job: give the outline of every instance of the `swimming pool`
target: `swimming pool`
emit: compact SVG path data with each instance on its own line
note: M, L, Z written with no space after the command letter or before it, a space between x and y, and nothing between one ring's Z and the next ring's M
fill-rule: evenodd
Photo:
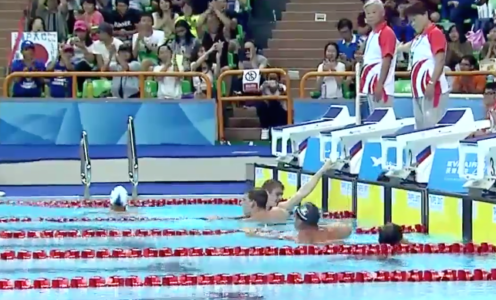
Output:
M96 276L129 278L134 275L142 279L155 274L160 278L179 274L263 274L280 273L284 275L296 272L302 274L314 272L356 272L460 269L464 270L485 269L496 269L496 258L494 254L404 254L383 261L371 256L329 255L239 256L206 256L136 257L111 258L113 249L128 249L126 253L156 249L200 248L221 247L270 247L298 246L287 241L250 238L239 232L216 234L215 230L234 231L242 227L250 227L255 225L226 220L207 221L200 219L209 216L238 216L242 209L235 205L173 205L135 208L139 218L155 218L159 220L110 220L105 208L59 208L23 205L4 204L0 204L0 216L13 218L0 218L0 237L6 231L39 232L43 230L51 231L104 232L120 232L139 229L149 232L155 229L186 230L207 230L207 235L164 236L163 231L160 236L128 237L44 238L0 238L1 255L0 266L0 278L15 280L25 278L32 282L40 278L69 278L82 277L88 279ZM496 291L495 282L485 281L467 282L394 282L314 284L201 285L197 286L126 287L37 289L15 290L0 290L0 299L93 299L147 299L260 299L277 300L310 298L316 300L333 298L381 300L386 296L405 300L446 298L453 299L487 299L487 294ZM420 234L408 234L407 238L412 242L423 243L453 242ZM352 234L347 244L367 244L376 242L376 235ZM292 220L287 223L269 227L272 230L293 231ZM42 253L48 256L58 253L69 253L69 258L45 258ZM14 258L7 256L15 252Z

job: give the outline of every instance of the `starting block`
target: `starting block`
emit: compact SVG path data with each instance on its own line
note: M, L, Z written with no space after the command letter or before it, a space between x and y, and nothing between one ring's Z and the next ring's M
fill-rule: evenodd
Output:
M486 135L462 140L459 143L459 166L458 173L461 178L467 180L463 187L468 189L470 195L480 196L486 192L496 192L496 168L495 164L496 158L496 133L491 133ZM469 173L466 167L465 169L468 154L474 154L477 158L477 167L474 173Z
M391 134L404 127L409 125L413 125L415 121L414 118L408 118L397 120L393 108L376 108L370 116L364 120L363 125L349 125L339 129L321 132L320 135L320 161L324 162L329 159L333 162L332 170L353 175L357 175L360 169L363 152L363 144L368 141L375 139L379 140L384 135ZM329 157L326 157L326 152L325 145L330 142L331 144L331 149Z
M385 176L390 179L399 180L408 180L418 183L427 183L432 165L434 153L438 145L444 144L457 143L475 131L485 127L488 121L475 121L471 108L454 108L448 110L439 122L434 127L417 130L401 131L395 134L383 136L381 140L382 151L381 155L383 169L386 171ZM388 162L387 155L390 148L396 148L396 162Z
M299 157L305 149L306 151L306 145L310 137L318 135L322 131L340 128L355 122L355 118L350 116L348 108L345 106L332 105L321 119L297 124L275 127L271 129L272 141L272 155L276 156L278 163L287 164L298 167L302 167L303 159ZM290 149L291 153L287 153L290 144ZM280 150L277 149L279 144Z

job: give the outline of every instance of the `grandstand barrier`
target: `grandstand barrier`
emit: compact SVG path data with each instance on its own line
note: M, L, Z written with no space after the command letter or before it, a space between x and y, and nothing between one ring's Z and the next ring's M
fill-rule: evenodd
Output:
M206 99L212 99L212 82L203 72L165 72L161 73L155 72L64 72L62 77L61 73L53 72L16 72L10 74L4 79L3 90L4 97L9 97L9 88L14 79L19 78L47 78L68 77L72 77L72 91L73 99L77 94L77 77L93 78L98 77L138 77L140 81L140 98L145 98L145 81L146 77L200 77L205 80L207 86Z
M289 125L293 122L293 104L292 99L289 94L291 88L290 84L290 80L285 70L281 69L273 68L275 69L261 69L260 72L264 74L271 73L276 73L280 75L282 81L282 77L285 77L285 80L287 95L280 96L248 95L242 96L224 97L221 92L222 83L226 76L236 76L243 75L243 70L229 70L224 72L220 74L218 79L216 88L217 90L217 98L219 102L219 105L217 105L217 114L218 120L217 122L219 126L218 135L220 140L223 140L225 136L224 133L224 127L223 102L257 101L274 101L274 100L287 102L287 117Z

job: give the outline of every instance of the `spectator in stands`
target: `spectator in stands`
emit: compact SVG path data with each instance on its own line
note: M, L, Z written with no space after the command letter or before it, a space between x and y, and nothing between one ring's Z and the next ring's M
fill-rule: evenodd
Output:
M456 0L458 1L450 0L441 0L441 10L440 14L442 19L445 19L456 24L462 25L465 19L471 18L472 10L472 5L475 4L475 0Z
M106 23L101 23L98 29L99 36L99 40L94 42L91 47L91 51L95 56L96 61L98 66L101 71L106 66L108 66L111 61L115 61L115 55L110 55L113 53L115 54L116 50L124 43L112 35L113 31L112 26Z
M217 25L219 29L221 24L224 26L231 27L231 18L225 14L226 4L225 0L215 0L211 2L210 1L208 9L205 12L201 14L198 20L197 26L199 31L206 23L207 27L212 25L207 24L215 19L216 19L222 23ZM210 29L209 28L209 33L212 33Z
M257 48L254 41L246 41L244 45L244 53L245 55L239 67L239 69L261 69L266 68L269 66L269 62L267 58L264 56L260 54L258 54Z
M59 57L56 61L50 62L47 67L47 71L57 72L61 73L74 70L74 66L71 61L74 54L74 48L69 44L64 44L59 47ZM50 78L49 80L50 96L54 98L72 98L72 78L68 77L60 76L61 77Z
M187 66L186 70L190 69L189 68L191 55L193 50L197 44L199 44L198 40L194 37L192 33L189 25L186 20L178 20L175 25L175 38L170 44L172 50L175 55L175 59L177 59L177 63L182 66Z
M23 58L14 60L11 66L11 73L20 72L41 72L46 71L45 64L35 58L35 44L28 40L26 40L21 43L20 48ZM12 93L12 97L38 98L42 96L43 79L39 78L34 78L24 77L22 78L15 78Z
M76 71L84 71L88 72L93 70L93 66L95 62L95 56L92 51L93 47L93 41L90 35L89 29L85 21L79 20L74 24L74 31L75 35L68 40L67 44L71 45L74 49L74 54L71 61ZM82 90L84 82L87 78L82 77L77 79L78 85L78 89Z
M158 46L164 44L166 40L165 37L164 31L160 30L153 30L153 18L151 14L147 13L143 13L141 16L140 21L138 28L138 32L133 35L132 40L132 48L133 56L141 62L143 69L147 70L154 66L158 64L158 58L157 54Z
M37 16L43 19L46 26L46 30L49 32L58 32L58 42L66 41L68 33L67 19L68 17L68 5L66 0L60 0L60 4L57 3L57 0L38 0L36 11L36 16Z
M472 46L467 40L465 36L459 34L457 27L454 25L449 28L447 35L447 40L448 42L446 60L446 65L450 67L451 69L455 69L455 66L460 62L462 57L466 55L471 55L473 52Z
M180 14L178 13L182 12L185 4L190 5L187 0L172 0L172 4L173 4L172 8L174 12ZM191 14L193 14L193 11L191 11ZM200 2L204 2L203 0ZM190 7L192 8L191 5Z
M194 16L192 7L189 2L185 2L182 6L182 11L181 9L182 16L178 17L175 22L183 21L187 23L189 26L191 32L195 38L198 38L198 30L200 30L201 32L202 27L201 29L202 24L200 24L200 15L195 15Z
M365 42L368 36L371 31L371 27L366 23L365 18L365 13L363 12L361 12L358 17L357 19L357 23L358 27L357 26L357 31L359 38L360 43L361 43Z
M398 40L403 43L407 43L414 39L415 31L406 17L404 13L406 6L405 4L399 4L398 7L398 16L394 18L391 22L391 26Z
M28 32L46 32L46 27L43 19L39 17L36 17L30 20L28 27Z
M79 0L67 0L67 10L68 10L67 14L67 18L68 32L71 33L73 32L75 21L76 23L76 18L77 12L81 10L81 5Z
M353 27L352 22L348 19L340 19L337 25L337 28L342 38L342 39L338 41L339 52L340 54L339 58L342 63L344 63L347 68L351 67L354 56L354 53L358 50L360 45L360 41L358 37L353 33Z
M256 103L256 111L259 118L260 125L262 129L261 134L261 139L265 140L270 138L270 130L271 128L287 124L287 111L285 107L285 103L274 101L260 101ZM278 96L286 94L286 86L280 82L279 74L275 73L267 73L267 79L260 87L263 96Z
M249 30L248 24L249 22L251 9L250 0L228 0L227 5L227 15L230 16L232 23L241 25L245 32ZM246 33L249 35L249 32Z
M138 11L142 11L143 8L146 7L150 6L151 1L149 0L130 0L129 3L129 8L134 9ZM112 1L116 2L118 1L114 0Z
M171 0L160 0L159 4L158 11L153 13L153 29L160 30L164 32L166 39L168 39L174 32L175 20L180 16L172 11L172 5Z
M215 43L219 42L223 42L224 47L221 54L221 68L228 65L227 58L228 50L227 52L228 44L224 36L222 26L220 21L218 17L214 14L210 14L207 18L206 26L208 30L203 34L202 43L201 41L202 46L206 49L210 49ZM214 62L216 58L216 54L211 54L211 55L209 59Z
M482 60L487 60L496 58L496 27L492 27L488 32L486 38L486 42L483 47L481 51L480 56Z
M158 83L158 98L163 99L180 99L182 95L181 80L179 77L165 76L155 76ZM177 64L177 61L173 54L173 50L170 45L164 44L159 47L158 50L159 65L154 67L153 71L162 73L167 72L174 72L183 71L183 66Z
M126 71L136 72L142 70L141 64L132 56L132 47L128 42L119 46L118 53L114 51L110 52L110 56L115 56L115 61L109 60L106 70L119 72ZM113 97L122 98L140 98L140 87L139 78L137 77L125 76L127 77L114 76L112 79L111 91Z
M104 15L109 12L113 9L113 1L111 0L97 0L97 9L103 13Z
M104 23L104 18L102 14L96 9L96 0L83 0L82 4L83 6L83 10L82 19L86 24L86 25L88 29L96 31L101 23ZM97 39L96 35L94 35L94 39Z
M487 82L485 87L483 100L484 108L486 115L488 119L494 118L495 111L496 105L496 82L490 81L488 82Z
M193 52L191 59L191 70L204 73L210 80L212 84L213 84L220 73L221 55L222 55L223 43L222 41L215 43L207 52L203 46L198 46ZM195 76L192 80L195 91L195 95L203 98L206 94L207 88L207 84L202 77ZM209 58L212 54L216 54L216 60L214 64Z
M110 16L111 24L113 25L114 35L123 41L129 40L132 38L133 34L137 32L137 25L140 21L140 12L137 10L129 7L129 0L116 0L116 9L111 12Z
M344 72L346 69L345 65L342 62L338 61L339 53L339 48L337 44L333 42L329 42L324 48L324 58L322 63L318 67L317 72ZM321 90L321 98L328 99L343 98L342 85L343 78L339 76L327 76L325 77L317 77L317 90Z
M482 94L485 88L486 80L485 76L483 75L467 76L464 75L460 76L455 76L453 83L452 92L456 93L473 94ZM473 71L478 68L476 58L472 55L466 55L461 58L460 64L460 71Z

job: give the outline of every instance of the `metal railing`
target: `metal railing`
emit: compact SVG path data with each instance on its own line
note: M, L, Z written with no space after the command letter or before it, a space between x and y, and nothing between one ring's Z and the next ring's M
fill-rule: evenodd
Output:
M280 75L282 81L285 76L286 95L277 96L273 95L234 96L230 97L224 97L222 94L222 82L226 76L237 76L243 74L243 70L230 70L222 72L217 80L216 86L218 103L217 108L218 139L222 140L225 138L224 131L224 111L223 106L224 102L256 101L272 101L276 100L281 101L286 101L287 105L287 115L288 123L292 125L293 119L293 104L292 99L289 95L291 90L290 79L285 70L276 68L274 69L260 69L260 73L266 74L269 73L276 73Z
M9 87L15 78L57 78L59 77L72 78L72 97L76 97L78 88L77 83L77 77L89 78L102 77L138 77L140 90L140 98L145 98L145 77L195 77L197 76L202 78L206 84L207 89L206 94L206 99L212 99L212 84L207 75L201 72L114 72L108 71L110 72L64 72L62 76L61 73L53 72L17 72L9 74L5 79L3 85L3 91L4 97L8 97Z
M91 174L91 162L89 154L88 145L88 136L86 131L82 131L82 135L80 143L80 171L81 181L83 185L84 189L83 195L85 200L90 199L91 195L90 196Z
M132 185L132 199L136 200L138 196L137 190L139 182L139 167L137 154L136 150L135 129L134 124L134 120L132 116L129 116L128 120L127 129L128 140L127 141L128 170L129 179Z

